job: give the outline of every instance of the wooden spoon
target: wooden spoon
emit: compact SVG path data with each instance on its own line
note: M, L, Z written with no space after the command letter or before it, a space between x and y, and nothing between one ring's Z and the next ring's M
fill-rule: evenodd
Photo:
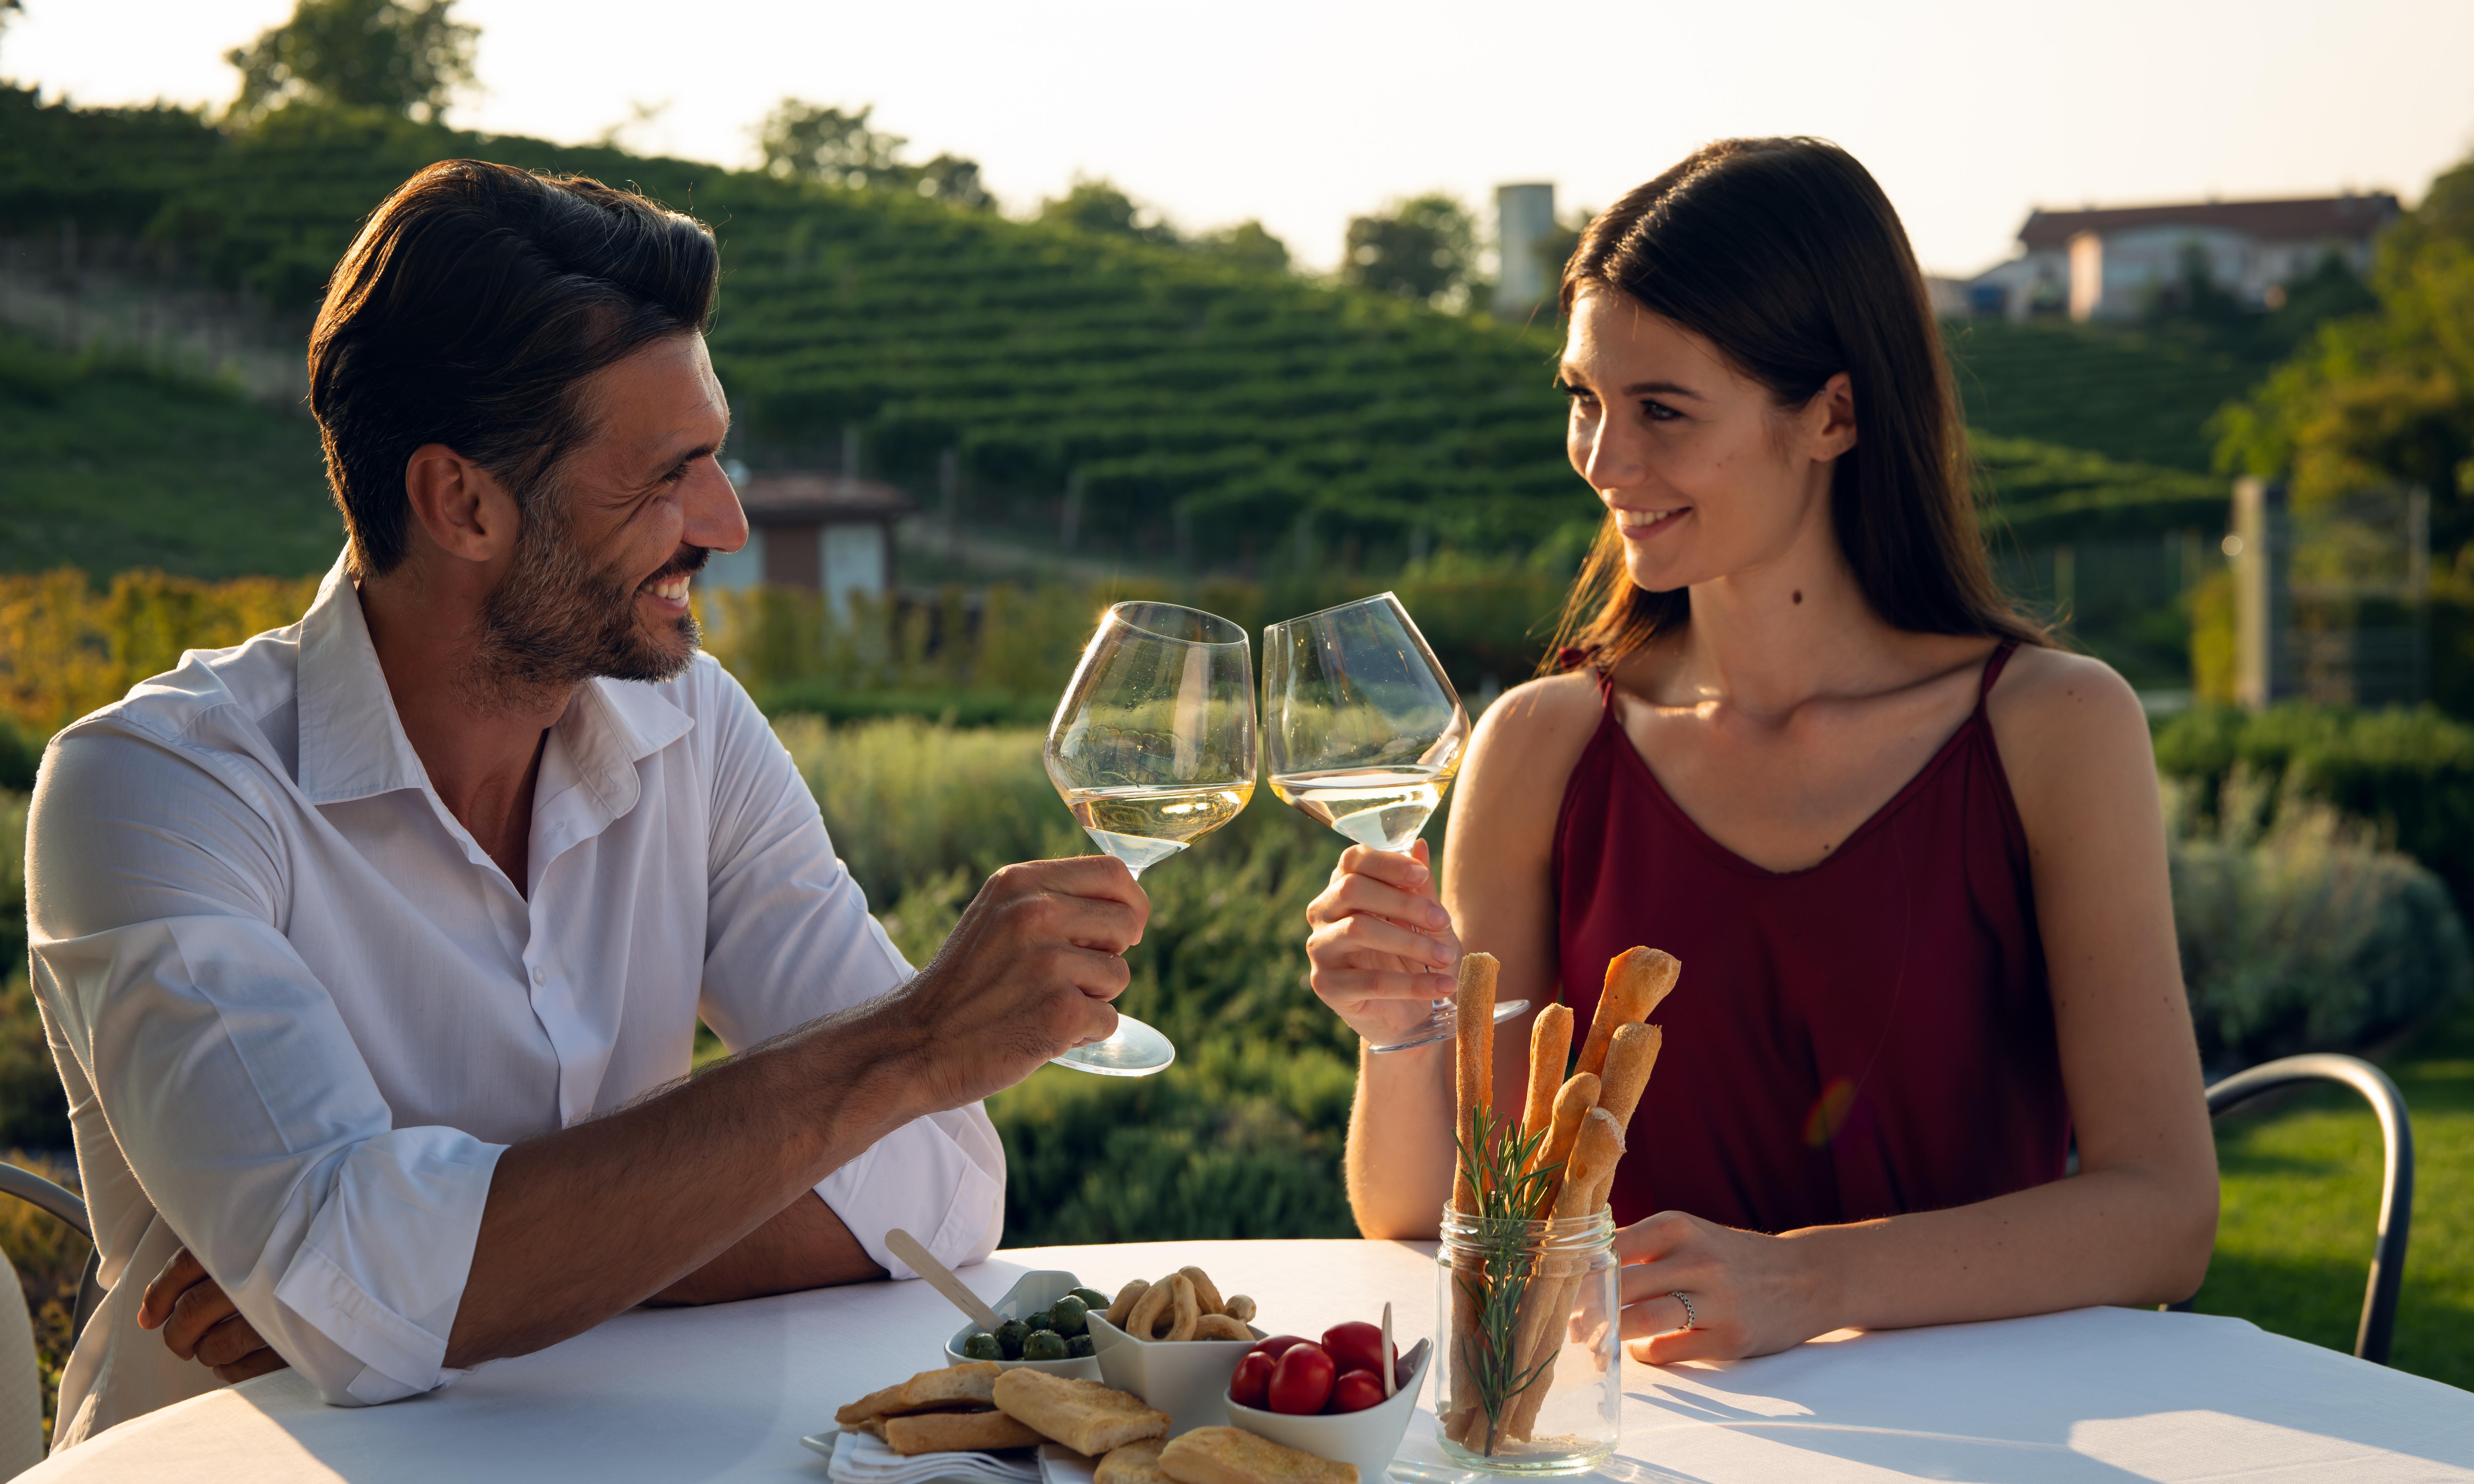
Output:
M980 1298L909 1233L901 1229L891 1229L884 1235L885 1246L924 1280L985 1330L992 1333L1004 1322L987 1303Z

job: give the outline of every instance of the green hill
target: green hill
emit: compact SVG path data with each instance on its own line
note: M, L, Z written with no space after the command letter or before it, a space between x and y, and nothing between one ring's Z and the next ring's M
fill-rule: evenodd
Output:
M2266 363L2219 347L2204 334L2175 332L2179 327L2140 329L1972 319L1944 326L1970 425L1999 435L2101 453L2111 459L2197 472L2210 470L2213 446L2206 425L2219 407L2245 393L2266 374Z
M226 389L47 349L0 325L0 570L40 570L70 563L99 574L146 565L192 576L295 575L323 569L340 545L341 524L324 485L318 432L306 418L252 405Z

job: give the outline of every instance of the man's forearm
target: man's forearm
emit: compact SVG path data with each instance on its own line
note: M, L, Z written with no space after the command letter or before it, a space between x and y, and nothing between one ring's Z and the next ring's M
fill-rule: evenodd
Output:
M698 1304L723 1303L845 1283L885 1279L888 1275L868 1254L839 1216L812 1189L708 1263L663 1289L648 1302L657 1304Z
M497 1161L466 1287L449 1337L445 1364L459 1368L553 1344L645 1300L705 1267L789 1208L826 1175L919 1113L916 1038L896 1014L878 1004L834 1016L710 1069L669 1092L615 1113L513 1146Z

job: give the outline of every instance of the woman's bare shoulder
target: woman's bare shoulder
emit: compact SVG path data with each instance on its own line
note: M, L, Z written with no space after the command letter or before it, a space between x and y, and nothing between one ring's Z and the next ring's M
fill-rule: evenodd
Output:
M2152 795L2154 784L2153 754L2146 714L2135 691L2113 668L2094 657L2051 648L2023 648L2010 659L1988 698L1987 709L2006 774L2024 811L2039 797L2084 796L2084 788L2134 783Z
M1487 709L1475 729L1462 784L1463 801L1485 815L1506 806L1513 818L1534 818L1559 801L1571 771L1598 725L1601 709L1595 673L1583 670L1530 681L1505 692Z
M1601 708L1599 686L1595 672L1585 668L1529 681L1507 690L1489 707L1479 725L1481 732L1490 731L1524 745L1537 745L1576 730L1585 734L1596 726Z

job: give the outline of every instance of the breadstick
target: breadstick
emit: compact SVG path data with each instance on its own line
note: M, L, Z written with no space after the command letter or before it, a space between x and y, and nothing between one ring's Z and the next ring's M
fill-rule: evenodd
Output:
M1597 1105L1601 1091L1600 1079L1584 1071L1569 1078L1555 1096L1548 1135L1534 1156L1530 1169L1564 1167L1546 1181L1539 1195L1535 1217L1541 1220L1552 1212L1556 1194L1568 1174L1573 1149L1587 1114Z
M1580 1272L1565 1273L1579 1261L1569 1257L1542 1265L1533 1283L1537 1289L1518 1325L1515 1349L1518 1376L1537 1371L1535 1381L1515 1400L1504 1435L1515 1440L1527 1439L1553 1381L1553 1360L1560 1348L1562 1331L1567 1327L1582 1278ZM1624 1152L1624 1126L1603 1108L1591 1108L1586 1118L1553 1213L1557 1221L1589 1215L1594 1208L1600 1182L1609 1179Z
M1522 1133L1533 1138L1549 1126L1556 1094L1565 1076L1573 1022L1570 1008L1560 1003L1544 1008L1534 1022Z
M1455 998L1456 1035L1457 1130L1472 1156L1476 1155L1478 1114L1492 1109L1493 1011L1498 962L1491 954L1470 951L1461 958ZM1455 1176L1455 1209L1467 1214L1475 1214L1477 1194L1462 1170Z
M1674 987L1680 972L1680 962L1662 950L1637 946L1610 961L1600 998L1576 1069L1600 1075L1614 1029L1623 1024L1643 1021Z
M1662 1029L1656 1025L1624 1024L1613 1031L1605 1063L1599 1105L1629 1128L1662 1044Z
M1492 1109L1493 1012L1498 963L1491 954L1469 951L1460 961L1455 999L1456 1134L1468 1152L1468 1159L1455 1161L1453 1209L1470 1217L1478 1211L1478 1193L1468 1177L1469 1166L1478 1157L1478 1115ZM1477 1273L1455 1273L1449 1352L1449 1398L1455 1406L1466 1406L1473 1395L1467 1352L1477 1329L1477 1304L1469 1287L1482 1280Z

